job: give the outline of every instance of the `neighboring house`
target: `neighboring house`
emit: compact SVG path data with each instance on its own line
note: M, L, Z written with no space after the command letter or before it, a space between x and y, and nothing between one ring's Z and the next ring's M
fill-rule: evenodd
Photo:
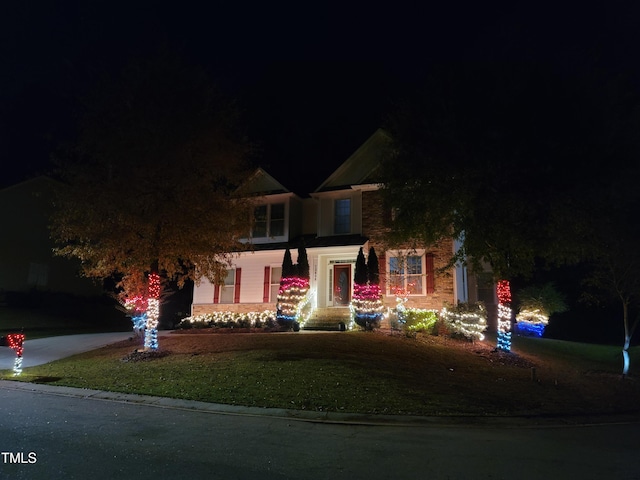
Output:
M381 284L385 306L396 306L396 291L398 287L409 293L407 307L441 309L443 305L482 300L495 303L492 289L483 290L481 283L462 266L438 273L450 259L456 247L452 239L444 239L435 245L425 245L418 249L386 250L384 244L384 234L391 220L391 212L384 212L379 178L375 177L382 157L390 144L390 137L382 130L378 130L307 198L302 198L287 189L261 168L248 181L248 190L256 195L255 224L250 240L253 250L239 253L222 286L216 286L205 280L194 287L192 315L218 311L241 312L275 310L283 258L286 248L290 249L293 261L297 264L297 248L304 243L310 266L310 288L313 293L312 304L318 315L335 317L348 315L352 292L355 263L360 247L367 256L370 247L374 247L379 260Z
M0 224L2 228L0 236L0 301L6 301L7 296L18 295L34 291L52 293L61 293L88 296L101 294L102 290L89 279L81 277L79 273L79 263L71 260L53 255L53 243L50 239L48 227L50 214L52 207L52 192L55 181L47 176L40 176L0 190Z

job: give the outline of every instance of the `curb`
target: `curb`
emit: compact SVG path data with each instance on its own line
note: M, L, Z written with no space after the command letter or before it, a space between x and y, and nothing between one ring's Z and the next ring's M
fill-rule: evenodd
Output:
M460 415L425 416L412 416L331 412L320 412L274 408L251 407L203 402L145 395L104 391L72 387L35 384L18 381L0 380L0 389L93 400L106 401L168 409L223 415L270 418L293 421L360 426L401 427L426 427L431 426L448 427L548 428L584 427L617 424L640 424L640 415L636 412L628 412L615 415L607 414L579 415L572 416L548 415L482 416Z

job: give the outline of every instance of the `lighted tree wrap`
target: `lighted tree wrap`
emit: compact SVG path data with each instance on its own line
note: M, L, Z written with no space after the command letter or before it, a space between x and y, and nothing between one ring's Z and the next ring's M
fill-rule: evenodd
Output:
M277 301L277 320L279 324L288 327L295 328L299 326L300 312L309 291L309 266L305 246L298 247L298 262L295 266L292 261L290 250L288 247L285 251L282 266L282 273Z
M249 151L238 128L237 115L230 101L217 89L201 69L186 64L171 52L161 51L154 55L132 61L122 70L105 79L82 99L77 138L57 153L59 186L50 223L56 254L80 259L83 275L98 279L116 279L118 288L128 299L143 293L149 302L146 321L149 326L158 320L162 285L173 281L180 289L188 279L197 283L204 278L215 284L223 282L235 252L248 248L242 241L250 231L253 206L239 188L249 169L245 160ZM152 288L151 293L137 289L142 282ZM160 293L153 293L158 286L156 274L160 277ZM149 349L158 343L148 338Z
M361 246L357 257L354 275L354 289L351 305L354 312L355 322L366 330L371 330L379 325L382 317L383 307L379 282L379 269L375 252L372 247L369 252L369 262L365 261L363 250Z
M161 290L160 275L156 272L154 272L149 275L149 286L148 293L146 317L145 340L144 345L145 349L157 350L158 346L157 333L160 309L160 294Z
M511 325L512 313L511 302L512 300L511 295L510 282L505 280L497 282L496 290L498 301L498 312L497 349L508 352L511 348Z
M14 362L13 373L14 376L18 376L22 373L23 353L24 350L23 345L25 339L25 335L21 333L14 334L7 334L7 341L8 347L15 351L16 357Z

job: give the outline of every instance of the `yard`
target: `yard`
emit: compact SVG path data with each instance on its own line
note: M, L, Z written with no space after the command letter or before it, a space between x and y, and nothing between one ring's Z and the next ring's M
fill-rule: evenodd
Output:
M444 337L418 334L415 338L382 332L216 333L210 329L172 333L161 339L160 351L154 359L132 353L140 345L127 341L45 365L25 369L21 377L11 377L9 371L2 372L2 378L122 392L136 393L227 404L307 410L383 414L434 415L551 415L586 415L620 413L639 414L640 383L634 374L621 381L619 347L516 337L512 353L496 352L492 340L473 343ZM639 346L632 349L632 373L640 361Z

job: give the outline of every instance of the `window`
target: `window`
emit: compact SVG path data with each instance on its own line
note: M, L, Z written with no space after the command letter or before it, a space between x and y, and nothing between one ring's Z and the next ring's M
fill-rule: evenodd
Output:
M350 233L351 229L351 199L339 199L335 200L334 221L334 234L343 234Z
M422 295L429 294L434 292L434 271L433 254L419 255L414 254L412 255L398 255L389 257L389 278L388 287L391 294L399 290L405 292L409 295Z
M279 290L282 268L280 267L271 267L270 276L270 297L269 301L276 302Z
M280 203L276 204L261 205L254 208L254 224L252 237L257 238L284 236L285 218L285 203Z
M235 278L235 270L227 270L227 275L225 279L224 285L221 285L220 290L220 303L234 303Z

